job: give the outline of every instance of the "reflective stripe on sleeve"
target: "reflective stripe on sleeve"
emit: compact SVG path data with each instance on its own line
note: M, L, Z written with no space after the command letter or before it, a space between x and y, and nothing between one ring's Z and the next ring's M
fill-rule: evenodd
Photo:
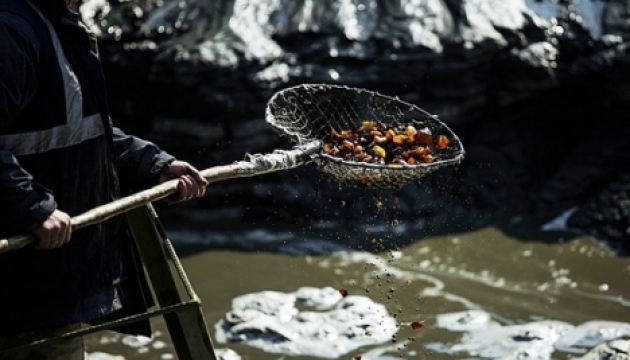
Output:
M100 114L96 114L80 120L82 124L73 124L71 123L55 127L51 129L40 131L7 135L0 136L0 146L18 156L42 153L48 151L68 147L99 136L104 134L103 126Z
M60 41L52 25L36 6L27 1L40 16L46 25L51 35L52 41L62 73L64 86L64 92L66 103L66 124L56 126L50 129L38 131L4 135L0 135L0 146L18 156L42 153L48 151L76 145L104 134L104 127L99 113L83 117L83 100L79 80L64 55Z

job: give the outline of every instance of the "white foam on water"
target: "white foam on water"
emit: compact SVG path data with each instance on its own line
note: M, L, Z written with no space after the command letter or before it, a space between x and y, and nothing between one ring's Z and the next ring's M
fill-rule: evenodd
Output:
M340 301L340 292L330 287L322 288L306 287L302 287L295 292L296 299L305 305L321 309L331 308Z
M630 340L616 340L608 343L603 344L599 345L582 357L578 358L575 358L575 360L624 360L629 358L630 350Z
M406 359L400 354L409 342L410 341L404 341L396 345L383 346L372 349L361 354L361 360L402 360ZM387 353L393 353L398 355L387 355ZM409 354L413 357L414 354Z
M123 344L132 348L139 348L144 347L150 344L152 340L150 337L142 336L135 336L127 335L129 336L125 336L121 339Z
M425 348L439 353L464 355L486 359L500 359L504 360L519 359L534 359L547 360L552 359L552 354L557 351L568 353L580 354L585 353L593 347L612 341L630 337L630 324L621 322L603 321L590 321L577 326L565 322L553 320L540 320L522 324L508 325L503 325L493 319L491 314L482 310L476 310L436 315L436 326L451 331L464 333L458 343L446 343L434 342L425 344Z
M237 343L250 345L271 353L279 353L291 355L303 355L334 359L364 346L381 344L391 340L398 330L395 319L389 315L385 307L366 297L353 295L344 298L333 288L302 288L293 293L285 293L273 291L266 291L244 295L233 299L232 308L215 326L215 337L219 343ZM301 302L303 306L315 305L318 311L298 310L295 302Z
M457 354L465 354L476 357L490 359L550 359L551 354L555 351L554 344L562 336L574 327L570 324L558 321L546 320L532 323L504 326L494 321L487 321L490 315L480 311L475 314L468 312L438 315L438 326L451 330L457 329L462 330L461 323L476 324L471 331L466 331L459 342L455 344L432 343L424 345L429 349L440 353ZM444 320L445 316L449 320Z
M481 310L472 310L468 311L449 314L441 314L436 317L436 322L438 327L450 330L456 332L472 331L488 327L493 326L495 322L491 320L490 314Z
M556 347L568 352L582 352L587 348L591 348L600 344L613 340L621 339L625 337L630 337L630 324L626 323L609 321L589 321L574 328L566 334L557 342Z
M233 350L232 349L228 349L222 348L224 349L215 349L215 353L217 356L218 360L242 360L241 356Z
M162 349L168 346L166 344L164 341L158 340L159 341L155 341L152 345L153 349Z
M118 355L113 355L108 353L102 352L94 352L92 353L86 353L86 360L124 360L126 359L122 356Z

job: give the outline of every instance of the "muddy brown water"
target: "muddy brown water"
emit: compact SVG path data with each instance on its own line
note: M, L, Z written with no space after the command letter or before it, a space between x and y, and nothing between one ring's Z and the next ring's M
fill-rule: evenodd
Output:
M360 348L338 358L351 359L377 348L384 354L377 359L464 359L477 358L466 353L451 354L436 350L457 344L462 334L438 327L436 319L439 315L471 309L480 309L490 313L493 319L504 325L529 323L545 319L562 321L575 325L594 320L630 323L630 259L616 255L588 237L561 233L549 233L530 228L526 239L509 235L494 227L485 227L474 231L429 237L405 246L395 251L337 251L327 255L291 255L269 252L208 249L182 256L183 263L195 289L202 300L205 317L216 347L232 349L244 359L316 359L315 357L274 354L243 344L219 344L215 337L215 324L230 310L234 297L269 290L290 293L304 286L346 289L351 294L362 295L386 306L400 327L394 342ZM156 337L145 341L109 333L100 333L87 338L87 349L93 359L177 359L163 322L155 320ZM556 351L551 358L564 360L574 354ZM418 321L425 327L414 331L409 324ZM550 237L561 241L548 242Z

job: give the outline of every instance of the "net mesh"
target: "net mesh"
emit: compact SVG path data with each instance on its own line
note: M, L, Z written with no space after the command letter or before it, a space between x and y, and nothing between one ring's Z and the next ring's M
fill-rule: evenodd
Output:
M297 144L302 144L317 140L323 142L330 137L331 128L338 132L358 129L363 121L369 120L384 123L396 123L406 125L413 125L416 129L427 127L432 131L434 143L439 135L446 135L451 142L447 148L441 149L434 144L434 159L432 163L398 166L350 161L329 155L322 150L315 160L320 170L329 177L342 184L356 187L381 188L399 188L410 182L419 180L427 174L445 166L459 163L463 159L464 150L459 138L442 122L433 115L412 104L368 90L335 85L315 84L306 84L278 91L268 102L266 112L266 120L271 127Z

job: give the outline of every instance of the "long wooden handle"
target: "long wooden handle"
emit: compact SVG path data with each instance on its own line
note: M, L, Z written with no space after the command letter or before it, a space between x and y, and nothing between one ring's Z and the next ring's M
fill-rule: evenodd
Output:
M270 154L263 154L247 155L245 161L240 161L227 165L214 167L201 171L202 176L211 183L234 178L250 177L272 172L290 169L301 165L309 161L312 155L316 154L320 148L320 143L316 141L298 147L292 150L277 150ZM145 204L165 198L177 192L178 179L173 179L151 188L89 210L72 218L71 222L72 230L76 230L99 223ZM19 249L36 241L33 235L29 234L0 239L0 254L9 251Z

